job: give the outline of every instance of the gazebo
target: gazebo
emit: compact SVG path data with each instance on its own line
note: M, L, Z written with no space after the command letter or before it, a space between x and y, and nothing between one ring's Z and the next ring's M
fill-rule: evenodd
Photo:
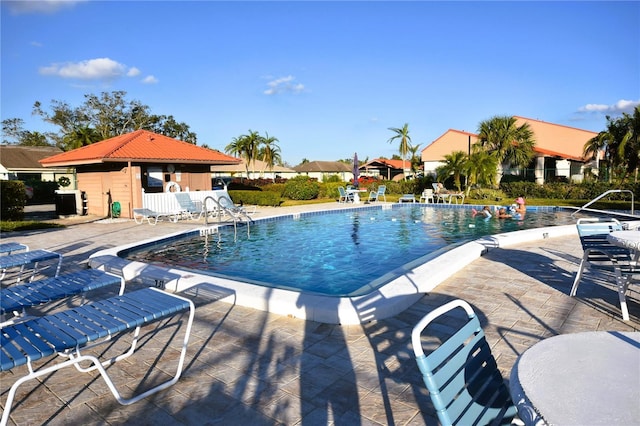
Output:
M212 189L211 176L211 165L237 164L239 160L215 150L209 149L144 130L139 130L39 160L43 167L74 167L78 191L84 193L87 213L104 216L109 215L111 203L119 202L121 209L121 217L133 218L133 208L143 207L143 194L182 191L208 191Z

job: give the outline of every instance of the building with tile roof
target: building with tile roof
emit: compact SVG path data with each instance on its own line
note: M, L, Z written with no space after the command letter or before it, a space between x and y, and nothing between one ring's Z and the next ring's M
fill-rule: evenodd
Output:
M74 167L76 172L77 188L86 194L88 213L107 217L112 201L120 204L122 217L132 217L133 208L142 207L142 191L149 193L182 190L200 191L211 190L211 166L218 165L238 164L239 160L218 151L202 147L144 130L136 131L42 159L40 163L45 167Z
M241 162L236 164L215 165L211 167L211 171L214 177L221 177L225 176L243 178L263 178L267 179L282 178L286 179L294 177L298 175L298 172L290 168L277 165L274 165L271 169L268 167L266 162L259 160L254 160L249 168L249 172L250 176L247 176L247 170L244 159L237 159Z
M343 162L335 161L309 161L311 162L304 163L292 168L300 175L305 175L316 179L321 182L328 176L337 175L344 181L347 182L353 180L353 172L352 165Z
M382 179L399 181L403 179L405 175L403 169L403 161L396 159L385 159L379 158L370 161L360 166L360 170L363 176L371 176ZM411 163L407 158L404 162L404 169L408 172L411 168Z
M589 131L518 116L514 116L517 126L528 123L533 133L536 144L534 150L536 155L530 168L537 183L541 184L547 181L562 177L568 179L581 180L585 165L590 163L590 159L584 158L583 153L585 143L597 135L596 132ZM444 163L444 156L456 151L471 152L471 146L478 142L477 134L458 130L450 129L422 150L421 158L424 164L425 174L435 175L436 168Z
M43 159L62 152L59 148L52 146L33 146L11 145L0 145L0 180L20 180L25 181L30 180L51 181L55 181L64 176L73 179L73 171L66 167L44 168L39 161Z

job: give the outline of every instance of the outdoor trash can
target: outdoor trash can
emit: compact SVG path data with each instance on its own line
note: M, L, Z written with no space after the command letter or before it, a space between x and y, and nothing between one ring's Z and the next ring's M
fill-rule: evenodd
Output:
M76 215L76 193L55 193L55 201L56 215L61 216Z

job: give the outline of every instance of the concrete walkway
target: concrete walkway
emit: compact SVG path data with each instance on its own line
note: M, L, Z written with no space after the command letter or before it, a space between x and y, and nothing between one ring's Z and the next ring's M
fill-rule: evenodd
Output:
M183 376L175 386L130 406L119 406L99 377L69 369L54 373L39 384L27 383L19 389L11 418L15 424L152 425L162 424L311 425L338 424L359 425L434 425L438 423L413 357L410 341L411 329L426 312L454 298L464 298L476 308L505 380L518 355L538 341L557 334L599 330L640 331L640 296L637 286L632 286L628 299L631 321L622 322L616 292L603 275L587 274L575 299L568 296L582 251L577 237L558 237L501 249L493 249L453 276L404 312L390 319L353 326L329 325L279 316L212 300L207 295L193 296L198 307ZM67 219L68 228L3 234L2 241L20 241L32 247L54 250L64 254L63 272L85 267L88 257L95 251L198 226L196 222L160 223L156 226L137 225L132 221L74 223L87 218ZM126 390L136 389L140 380L156 381L175 354L175 343L167 345L172 333L147 328L138 354L109 368L117 385ZM311 209L344 208L336 204L292 208L258 208L257 217ZM4 404L15 374L26 371L17 369L0 374L0 404ZM447 324L439 324L434 331L437 336L448 334ZM127 289L142 285L134 282Z

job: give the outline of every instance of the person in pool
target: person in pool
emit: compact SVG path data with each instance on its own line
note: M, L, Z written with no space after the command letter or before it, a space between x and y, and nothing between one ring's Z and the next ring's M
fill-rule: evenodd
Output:
M480 217L487 218L491 218L492 216L489 206L484 206L482 210L478 211L474 209L472 209L472 213L473 217L476 217L478 214L479 216Z
M521 216L523 218L526 212L526 205L525 201L523 197L518 197L515 201L515 202L517 206L515 210L515 212Z
M497 218L502 219L512 218L512 215L508 213L506 208L503 207L498 210Z

